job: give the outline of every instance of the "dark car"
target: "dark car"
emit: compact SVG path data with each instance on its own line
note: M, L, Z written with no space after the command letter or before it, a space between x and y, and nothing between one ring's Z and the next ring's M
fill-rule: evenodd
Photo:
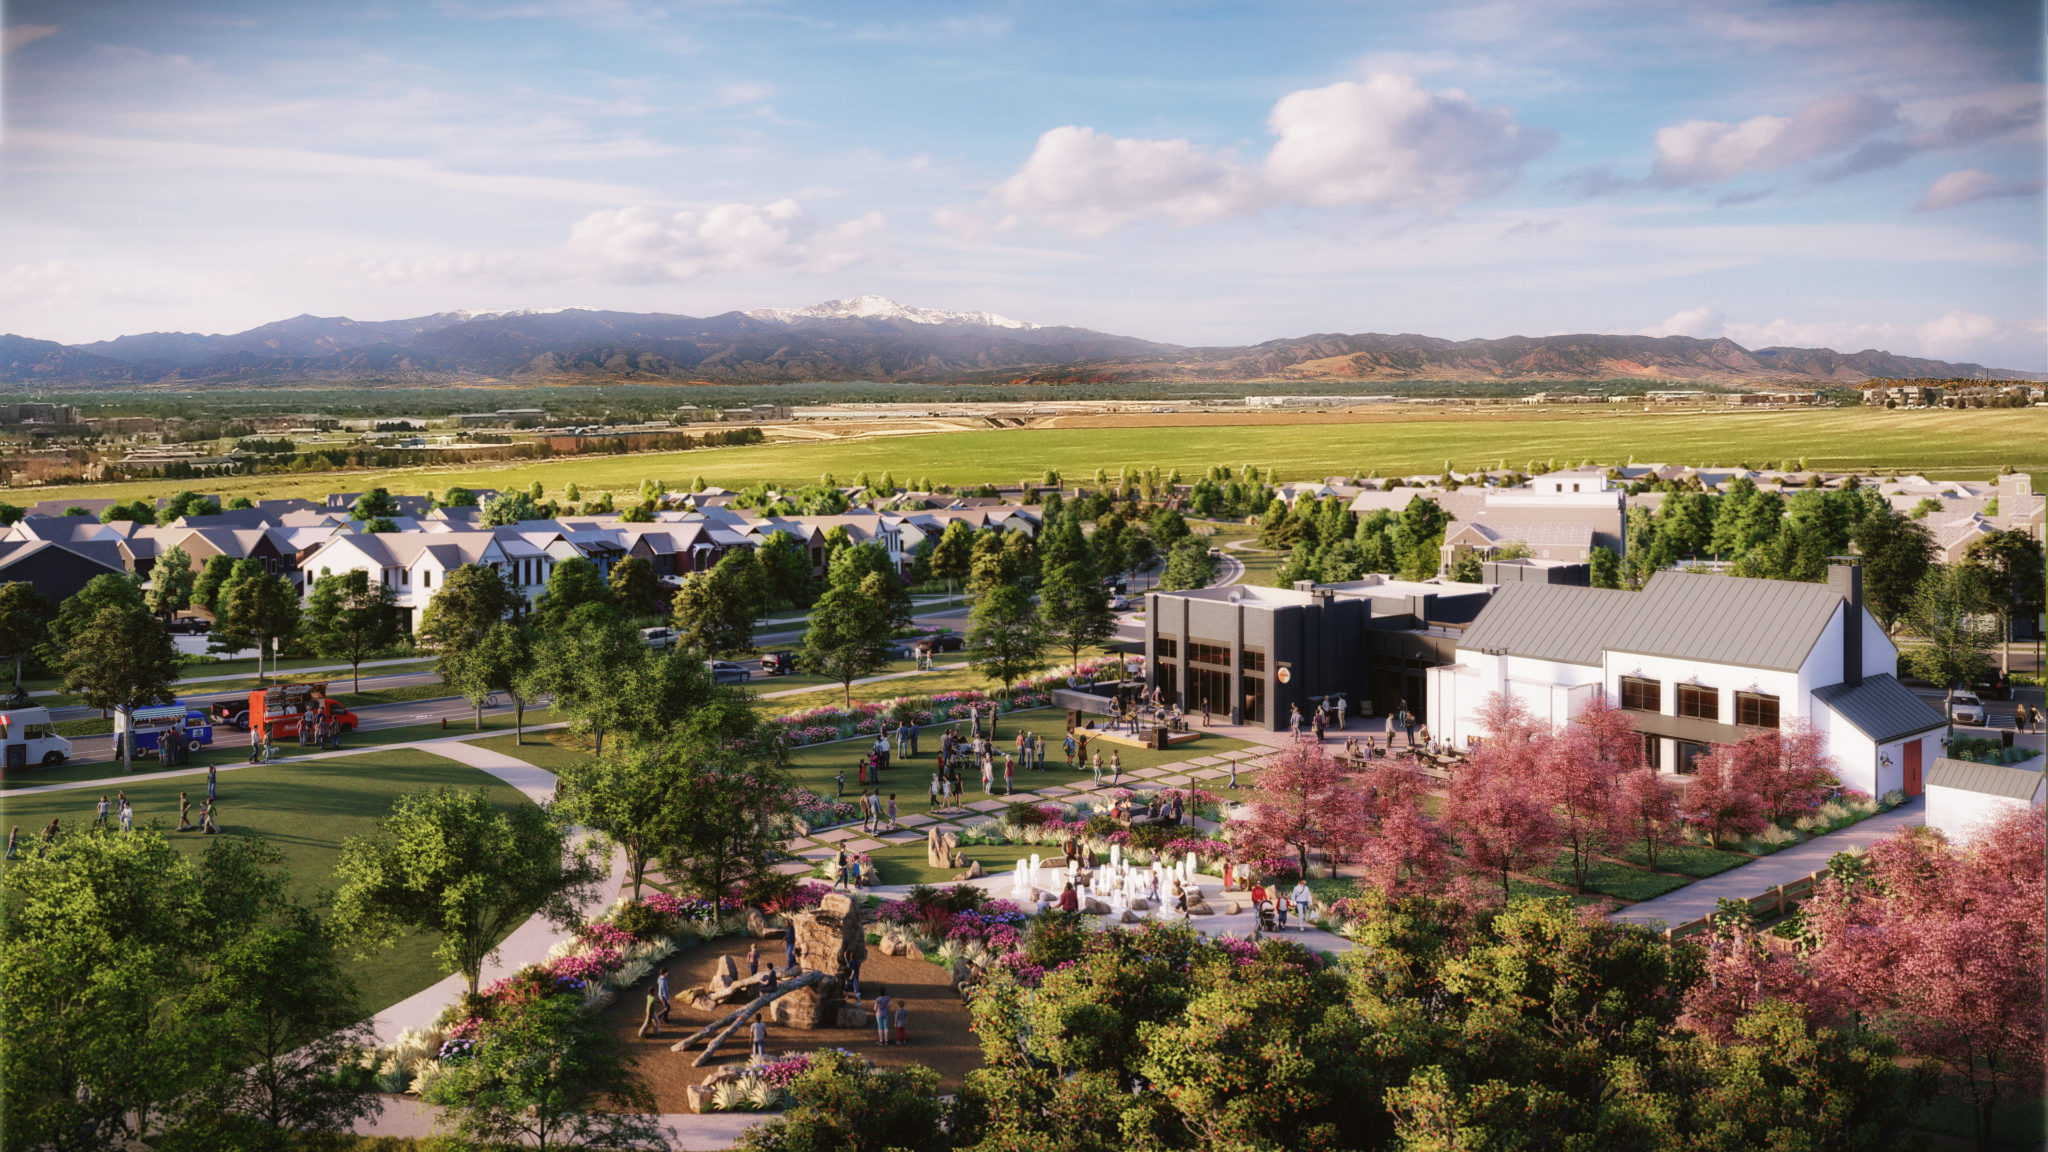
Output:
M771 676L793 674L796 670L796 663L793 652L785 651L765 653L760 660L760 666L764 674Z
M939 634L926 641L935 652L953 652L963 650L966 642L961 634L948 632Z
M745 683L751 680L751 672L740 664L727 661L706 661L706 667L717 684Z

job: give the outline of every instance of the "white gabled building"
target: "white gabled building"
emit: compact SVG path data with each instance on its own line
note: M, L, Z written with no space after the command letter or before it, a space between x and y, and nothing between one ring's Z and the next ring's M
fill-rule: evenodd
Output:
M2009 813L2036 808L2048 800L2048 780L2037 762L2033 767L1987 764L1944 757L1936 760L1928 773L1925 822L1958 843L1967 843L1981 833L1985 825Z
M1461 745L1486 734L1475 715L1488 695L1500 693L1522 701L1538 719L1560 726L1600 696L1630 711L1645 742L1645 760L1663 772L1687 773L1695 756L1797 718L1825 733L1845 784L1877 796L1895 789L1916 796L1939 749L1946 720L1896 679L1897 650L1862 603L1860 567L1835 566L1826 585L1670 571L1657 572L1641 592L1531 583L1503 585L1457 641L1454 663L1428 670L1427 719L1432 731Z

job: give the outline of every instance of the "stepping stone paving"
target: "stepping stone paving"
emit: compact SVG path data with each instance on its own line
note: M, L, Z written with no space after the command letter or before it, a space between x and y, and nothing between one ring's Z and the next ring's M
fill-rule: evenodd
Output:
M899 823L906 826L919 826L934 822L934 818L930 816L921 814L906 814L900 818Z
M1225 778L1229 775L1227 769L1217 768L1203 768L1190 773L1194 778L1209 780Z
M898 831L882 834L881 839L891 844L901 844L921 841L924 837L918 833L907 831Z
M1223 759L1219 757L1201 757L1190 760L1189 763L1206 766L1212 766L1223 762ZM1221 756L1233 758L1238 754L1226 752Z
M1190 785L1193 781L1187 776L1170 776L1159 779L1158 783L1171 787L1184 787Z
M839 828L817 834L814 839L827 843L833 843L853 837L857 834L854 830L843 828Z
M999 810L1007 806L1007 801L994 799L987 799L967 804L968 808L981 812L987 812Z
M811 847L793 853L798 857L814 860L835 857L837 849L828 847Z
M883 843L877 840L864 838L844 844L843 846L847 851L856 852L869 852L884 847Z
M788 862L771 866L770 871L780 874L798 876L809 875L814 869L812 865L806 863Z

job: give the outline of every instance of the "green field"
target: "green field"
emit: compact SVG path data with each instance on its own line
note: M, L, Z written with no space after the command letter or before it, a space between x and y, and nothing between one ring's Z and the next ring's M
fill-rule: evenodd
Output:
M226 835L260 836L283 853L296 895L312 898L334 886L333 871L346 837L368 834L401 793L439 786L479 788L504 808L529 803L521 793L486 773L425 752L409 749L388 749L309 763L256 766L222 773L219 778L220 823ZM351 964L368 1011L380 1010L436 983L443 975L431 955L437 941L415 936ZM61 834L78 835L90 825L99 790L83 789L53 793L0 795L0 823L21 826L24 843L33 843L53 815L61 819ZM114 781L105 791L125 786L140 827L159 820L167 832L176 826L179 791L188 791L197 802L206 794L203 775L124 785ZM171 833L170 842L186 852L202 852L211 837Z
M461 467L267 475L192 482L144 481L18 490L47 498L165 496L184 486L229 496L314 496L381 485L398 492L444 491L452 486L520 488L538 479L551 494L573 480L586 492L627 491L649 476L677 484L702 475L710 484L734 488L759 482L810 483L828 471L844 483L863 470L948 484L1015 481L1057 468L1071 481L1126 464L1198 473L1213 464L1273 466L1283 479L1302 480L1337 474L1439 472L1447 460L1459 468L1555 459L1758 466L1804 457L1811 467L1914 471L1947 478L1987 477L2003 465L2048 475L2048 445L2042 413L2026 409L1899 411L1860 408L1762 412L1649 413L1626 411L1394 412L1362 418L1331 416L1289 422L1165 424L1139 415L1126 427L1056 427L922 434Z

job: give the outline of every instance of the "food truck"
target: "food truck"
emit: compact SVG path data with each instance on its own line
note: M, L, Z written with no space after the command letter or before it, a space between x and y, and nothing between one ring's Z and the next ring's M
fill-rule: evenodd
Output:
M204 710L179 702L165 706L135 709L133 716L134 729L133 757L154 753L161 756L167 740L186 753L194 753L213 742L213 728ZM129 732L128 718L117 712L114 717L115 733L114 755L117 760L122 757L122 744Z
M36 764L51 766L62 764L73 753L70 741L56 734L50 712L43 706L0 711L0 764L9 772L23 769Z
M341 732L353 732L359 724L357 716L327 696L327 682L319 682L278 686L250 691L247 710L236 719L237 726L252 730L259 722L272 743L297 739L303 719L310 714L318 714L337 724Z

